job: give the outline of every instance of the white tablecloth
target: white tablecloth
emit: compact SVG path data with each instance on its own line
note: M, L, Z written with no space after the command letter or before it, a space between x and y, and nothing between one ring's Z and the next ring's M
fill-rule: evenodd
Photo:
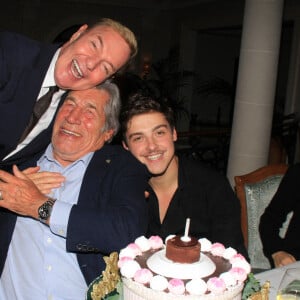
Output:
M266 280L270 281L270 289L269 300L275 300L276 298L276 294L280 283L286 269L291 268L300 268L300 260L296 262L285 266L280 268L275 268L270 270L255 274L255 276L260 282L262 285Z

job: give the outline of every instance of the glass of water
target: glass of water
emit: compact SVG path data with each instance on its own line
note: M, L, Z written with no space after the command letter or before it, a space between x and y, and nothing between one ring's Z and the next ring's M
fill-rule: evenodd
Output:
M277 300L300 300L300 268L289 268L288 270L287 268L283 276L277 293Z

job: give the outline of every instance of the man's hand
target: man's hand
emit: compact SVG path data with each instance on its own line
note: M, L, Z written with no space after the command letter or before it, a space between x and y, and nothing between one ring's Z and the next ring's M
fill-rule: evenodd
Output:
M296 262L296 260L293 255L290 254L284 251L279 251L274 253L273 252L272 256L274 263L275 267L281 267L286 265L289 264Z
M2 193L3 200L0 201L0 206L5 208L18 214L26 216L30 216L37 219L38 217L38 208L47 200L47 196L43 195L33 181L31 180L14 165L13 168L13 175L2 170L0 170L0 190Z
M55 172L50 172L42 171L44 172L39 172L40 168L38 167L32 167L23 171L23 175L24 173L28 178L34 182L34 183L42 193L46 195L47 194L51 193L52 189L59 188L64 181L65 181L65 177L60 174L61 173Z

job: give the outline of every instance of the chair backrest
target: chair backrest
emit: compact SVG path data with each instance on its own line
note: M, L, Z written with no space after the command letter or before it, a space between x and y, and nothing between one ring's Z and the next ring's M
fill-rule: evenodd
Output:
M288 166L285 164L274 164L262 167L247 174L234 177L236 194L239 199L241 207L241 227L252 268L262 269L266 269L270 268L270 264L268 260L263 254L262 245L258 229L260 218L266 208L277 190L281 180L286 171Z

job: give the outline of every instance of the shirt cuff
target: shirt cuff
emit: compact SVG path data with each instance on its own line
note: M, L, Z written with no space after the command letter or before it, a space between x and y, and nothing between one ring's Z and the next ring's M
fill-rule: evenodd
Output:
M49 225L50 229L53 233L65 238L66 238L67 233L67 229L70 212L73 205L73 204L68 203L60 201L57 200L54 205L51 213Z

